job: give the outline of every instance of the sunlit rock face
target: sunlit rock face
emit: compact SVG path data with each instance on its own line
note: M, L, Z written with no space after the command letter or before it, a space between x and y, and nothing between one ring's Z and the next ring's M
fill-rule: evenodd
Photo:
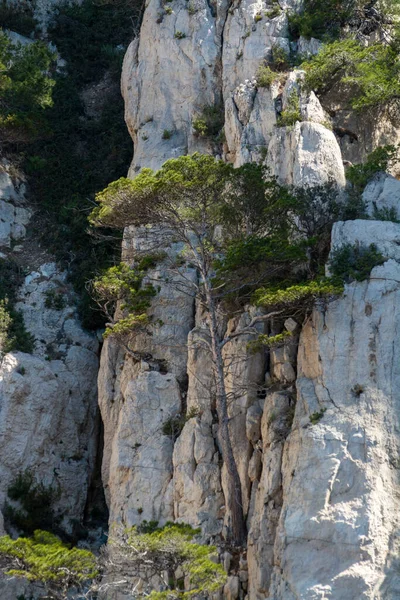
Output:
M17 290L15 308L22 314L27 334L33 337L33 354L18 352L2 354L0 364L0 435L2 454L0 465L0 508L9 500L7 491L18 475L30 472L35 482L54 489L54 513L60 516L60 527L69 533L83 520L88 491L92 479L98 440L98 415L96 381L98 369L98 354L99 344L96 336L85 332L79 322L76 305L77 299L67 280L67 274L51 261L51 256L33 239L26 234L33 211L28 202L24 179L10 163L3 161L0 170L0 249L2 262L13 261L26 273L21 285ZM4 532L2 516L0 532Z

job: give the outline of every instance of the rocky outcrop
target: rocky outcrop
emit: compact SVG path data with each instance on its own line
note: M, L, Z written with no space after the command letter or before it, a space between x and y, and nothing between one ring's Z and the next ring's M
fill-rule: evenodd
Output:
M97 448L98 428L96 381L98 366L98 341L95 335L86 333L82 328L77 317L76 297L67 281L67 273L60 270L54 262L45 262L50 258L31 237L24 238L32 211L27 202L24 181L8 163L4 163L0 176L2 261L7 262L13 256L20 270L24 269L26 275L21 286L17 291L15 308L22 314L27 334L34 338L34 348L32 354L13 352L0 356L0 436L2 451L0 470L0 508L8 501L7 491L18 475L30 472L36 482L54 490L54 512L62 517L60 526L69 533L82 521L93 472ZM6 286L11 282L4 281L1 285Z
M397 457L399 440L396 431L399 412L396 377L397 349L396 338L399 290L399 263L393 259L372 271L370 281L347 286L343 297L332 303L324 310L316 310L303 328L299 349L297 388L298 394L293 427L284 450L283 471L283 505L275 542L275 566L270 591L272 597L285 599L334 597L338 599L357 598L395 598L398 594L398 577L396 573L398 522L396 499L399 493ZM378 243L382 229L387 223L374 223L377 232L370 240ZM357 239L359 227L357 221L354 226Z

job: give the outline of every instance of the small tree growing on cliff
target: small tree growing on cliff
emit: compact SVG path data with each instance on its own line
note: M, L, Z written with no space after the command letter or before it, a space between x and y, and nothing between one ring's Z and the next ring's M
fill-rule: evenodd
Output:
M216 401L222 457L228 471L228 487L227 502L231 516L232 539L238 546L244 542L246 533L242 504L241 483L233 451L229 425L228 400L224 370L223 347L238 336L254 332L254 325L259 321L269 319L281 312L276 310L266 315L255 317L247 327L228 335L222 334L218 316L222 300L249 297L256 288L268 281L279 282L293 278L294 266L298 269L307 262L304 241L288 243L289 232L285 218L277 224L268 209L276 206L279 199L288 192L280 187L274 179L266 177L261 166L250 164L237 169L208 155L195 154L167 161L157 173L145 168L134 180L121 179L109 185L97 198L100 206L93 211L91 220L95 225L121 227L161 224L165 233L157 238L155 251L164 248L166 237L184 244L184 259L196 268L199 276L198 282L189 281L176 264L171 264L170 284L191 291L204 310L209 334L209 347L215 379ZM128 319L124 331L127 335L132 334ZM134 321L142 324L145 319L136 314ZM104 282L102 278L95 285L98 291ZM118 326L119 339L123 332Z

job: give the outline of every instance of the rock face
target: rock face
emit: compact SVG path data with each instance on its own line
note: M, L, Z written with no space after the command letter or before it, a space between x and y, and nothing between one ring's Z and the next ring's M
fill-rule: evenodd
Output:
M52 487L56 494L53 511L62 516L61 527L70 532L82 520L93 471L97 448L98 426L96 379L98 367L98 342L96 337L84 331L78 322L75 296L65 275L46 254L31 238L24 238L31 211L27 204L23 180L11 175L10 165L4 163L0 176L1 214L2 218L1 237L2 260L6 262L11 259L10 243L14 243L13 252L20 269L24 268L26 275L22 285L17 291L16 309L22 313L26 329L34 338L34 349L32 354L13 352L1 356L0 369L0 435L2 454L0 469L0 506L9 501L6 491L19 473L31 472L36 482Z
M399 181L383 174L370 183L363 196L372 220L337 223L332 232L332 248L348 243L376 244L387 262L373 270L369 281L348 285L343 295L325 307L317 307L303 326L293 321L284 325L294 334L289 344L266 353L249 354L246 339L225 348L226 380L233 399L230 405L230 426L241 482L248 533L247 553L235 567L227 554L222 558L230 578L219 597L278 600L367 598L371 600L398 598L400 591L398 575L398 466L397 320L400 276L399 225L385 219L399 209ZM395 143L397 136L396 128L388 123L348 122L349 114L340 108L340 98L318 98L301 90L302 71L296 69L263 89L257 83L257 69L278 47L290 51L286 9L298 10L297 2L279 2L280 9L273 11L265 2L210 5L199 0L187 4L177 0L167 5L151 0L145 10L140 37L131 44L124 61L122 81L127 123L136 147L130 173L131 177L142 167L159 168L166 159L195 151L212 153L238 165L261 158L280 182L297 186L313 186L331 181L345 187L343 159L357 162L380 143ZM106 434L103 477L112 519L130 525L153 517L164 523L167 518L201 527L204 538L218 542L230 528L230 516L226 507L226 475L218 447L212 371L202 312L192 299L170 296L162 263L150 277L159 279L161 290L151 312L164 322L178 320L163 338L162 329L132 341L145 358L137 364L109 340L103 349L99 380L100 403ZM207 105L223 106L225 140L197 136L192 122ZM126 234L124 259L130 262L134 253L143 248L143 232L131 231ZM279 126L282 113L295 98L299 120L291 127ZM220 325L231 332L247 323L254 309L249 307L242 315ZM319 41L299 39L296 50L309 55L319 51ZM187 415L175 433L165 425L180 415ZM175 356L165 339L176 339Z

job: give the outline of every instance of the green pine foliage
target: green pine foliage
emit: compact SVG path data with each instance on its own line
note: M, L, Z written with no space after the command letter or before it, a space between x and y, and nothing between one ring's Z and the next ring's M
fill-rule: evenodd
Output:
M46 531L36 530L31 538L21 537L15 540L7 536L0 537L0 553L2 564L5 560L9 567L5 572L7 576L22 577L31 581L43 582L50 590L63 589L68 589L72 587L79 587L83 584L95 578L98 573L95 556L89 551L70 547L65 544L56 536Z
M298 94L296 90L292 90L288 98L285 109L283 110L278 119L277 124L278 127L282 127L295 125L296 122L301 121L300 104L299 98Z
M313 305L317 299L325 298L336 297L343 292L343 285L340 280L334 280L327 278L321 278L310 281L284 287L274 288L265 287L260 289L254 294L254 300L255 304L268 310L291 310L299 308L303 309L307 306Z
M45 113L48 108L52 106L52 92L55 82L51 75L54 65L54 55L43 42L37 42L23 46L17 44L13 44L5 33L0 30L0 131L2 143L14 144L18 142L26 142L43 135L43 128L46 129Z
M4 511L4 516L7 524L12 526L25 535L32 535L36 529L54 530L58 528L61 520L61 516L56 514L53 507L54 503L59 498L59 491L52 487L44 485L42 482L37 482L33 474L29 470L18 474L7 490L8 500L5 504Z
M162 591L149 590L147 597L153 600L188 599L210 594L217 591L226 581L227 576L222 565L216 562L217 553L214 546L198 544L194 542L194 537L201 532L185 524L168 523L160 529L153 524L148 527L134 527L127 533L126 548L127 556L131 563L134 572L140 570L145 571L146 562L152 567L159 565L159 572L166 571L171 574L169 582L169 589ZM175 573L179 567L182 577L177 579ZM184 582L189 589L184 590Z
M389 45L378 43L363 47L356 39L345 39L325 45L318 54L306 61L302 66L306 72L304 84L306 88L320 94L328 93L333 87L340 86L349 93L351 107L357 111L384 106L388 106L396 110L399 106L400 92L400 64L398 59L400 39L398 34Z
M330 271L334 277L348 283L355 281L362 281L368 278L372 269L376 266L383 264L387 260L377 248L375 244L367 246L359 244L354 245L350 244L345 245L332 251L329 262L329 267Z
M111 335L118 336L131 332L139 328L144 328L149 322L147 311L151 304L151 300L157 293L155 288L150 284L143 285L143 279L148 268L154 266L161 257L160 255L151 255L142 257L136 268L131 268L125 263L121 263L106 270L103 275L95 279L92 284L95 296L104 309L111 322L115 311L118 305L124 315L115 322L107 324L104 335L105 339Z

